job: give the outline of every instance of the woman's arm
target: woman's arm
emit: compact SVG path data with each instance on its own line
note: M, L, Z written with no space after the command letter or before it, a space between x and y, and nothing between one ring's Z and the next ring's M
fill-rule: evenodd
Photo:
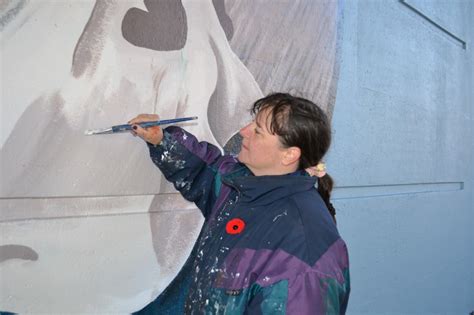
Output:
M151 159L160 169L167 180L173 183L175 188L188 200L194 202L207 218L211 211L216 199L216 187L221 186L219 173L228 168L223 166L229 159L223 158L220 149L210 143L198 141L195 136L178 127L171 126L163 130L158 127L153 127L144 129L137 125L133 132L146 141L149 147ZM145 121L159 120L158 115L140 115L135 119L132 120L128 123L135 124Z

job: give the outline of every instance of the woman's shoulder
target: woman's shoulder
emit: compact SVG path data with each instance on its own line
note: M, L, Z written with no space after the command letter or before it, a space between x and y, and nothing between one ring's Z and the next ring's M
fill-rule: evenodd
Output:
M305 243L306 247L308 263L313 264L337 241L341 239L335 223L325 204L316 189L314 192L303 194L299 194L291 197L291 201L294 205L295 213L295 217L297 214L302 233L301 231L302 237L300 241Z

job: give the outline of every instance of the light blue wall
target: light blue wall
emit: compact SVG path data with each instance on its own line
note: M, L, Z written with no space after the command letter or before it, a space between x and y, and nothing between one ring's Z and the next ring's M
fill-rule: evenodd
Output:
M467 314L474 310L474 222L473 207L474 177L473 80L473 62L474 2L469 0L445 1L346 0L344 10L342 60L333 124L334 134L333 146L328 158L328 170L335 179L337 187L334 196L340 232L346 240L350 251L352 290L348 314Z

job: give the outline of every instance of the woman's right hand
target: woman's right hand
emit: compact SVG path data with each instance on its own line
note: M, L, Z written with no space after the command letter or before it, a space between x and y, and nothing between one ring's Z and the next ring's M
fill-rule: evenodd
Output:
M154 145L158 145L162 141L163 137L163 133L162 129L158 126L156 126L145 128L140 127L138 124L144 122L155 121L159 120L159 116L155 114L141 114L127 122L132 125L132 134L133 134Z

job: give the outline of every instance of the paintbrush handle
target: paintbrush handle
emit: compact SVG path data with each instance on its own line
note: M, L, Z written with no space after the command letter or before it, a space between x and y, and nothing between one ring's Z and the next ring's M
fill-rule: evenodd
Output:
M147 128L150 127L176 123L193 120L197 119L199 117L186 117L182 118L179 118L163 120L146 122L139 123L137 124L143 128ZM118 125L112 126L112 129L113 133L120 132L129 131L133 128L131 124L124 124L122 125Z

